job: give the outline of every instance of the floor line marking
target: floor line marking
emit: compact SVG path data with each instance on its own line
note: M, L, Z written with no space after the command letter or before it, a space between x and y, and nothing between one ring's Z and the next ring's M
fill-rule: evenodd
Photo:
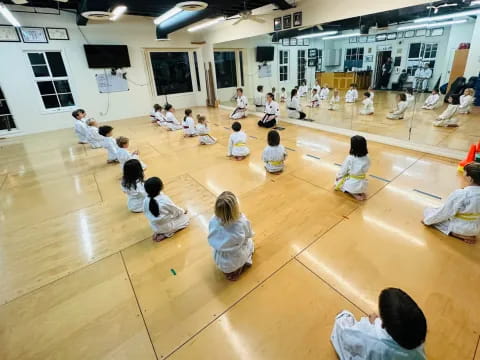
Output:
M297 151L295 149L287 147L284 148L290 151Z
M369 174L369 176L382 181L389 183L392 181L372 174Z
M413 189L413 191L414 191L421 194L437 199L441 200L442 198L442 197L426 192L416 189Z
M257 137L253 136L250 135L249 137L255 139L259 139Z
M342 165L343 164L335 163L333 164L336 166L341 167Z
M224 129L229 130L231 129L227 127L223 127L225 128Z
M472 360L474 360L476 356L478 349L480 341L480 335L479 338L478 338L474 354Z
M321 160L321 158L311 154L306 154L306 156L308 156L312 158L314 158L318 160Z

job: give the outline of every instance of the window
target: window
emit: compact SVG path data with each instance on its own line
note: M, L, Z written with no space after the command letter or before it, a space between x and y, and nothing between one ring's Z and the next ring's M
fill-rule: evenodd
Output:
M197 53L195 50L193 53L194 59L194 63L196 76L197 90L200 91L201 91L200 81L199 72L198 64Z
M193 88L192 81L189 58L188 52L150 52L150 57L154 80L157 96L193 92Z
M45 109L50 110L60 110L64 108L70 108L76 105L74 100L69 82L68 75L64 63L61 52L55 51L49 52L28 52L27 54L32 68L36 83L40 93Z
M6 130L10 131L12 128L16 128L16 126L12 115L9 108L5 97L1 88L0 89L0 130Z
M279 70L280 82L288 81L289 58L289 51L287 50L280 50L279 53Z
M418 68L422 66L422 64L428 63L431 69L433 70L435 63L438 47L438 43L411 43L409 49L407 63L407 74L413 76Z
M216 74L217 88L229 88L237 86L237 78L235 56L235 51L215 51L214 54L215 70Z
M239 51L239 55L240 69L241 85L243 88L244 84L244 78L243 61L243 52L241 51Z
M354 67L357 68L363 68L364 48L362 47L360 48L352 48L346 49L346 53L344 65L344 69L347 71L351 71Z
M298 85L303 85L301 84L305 81L306 63L306 51L304 50L298 50L297 55L297 79Z

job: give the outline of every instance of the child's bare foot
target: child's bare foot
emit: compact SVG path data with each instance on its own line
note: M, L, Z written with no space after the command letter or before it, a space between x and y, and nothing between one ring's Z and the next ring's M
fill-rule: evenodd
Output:
M107 164L115 164L120 162L117 160L107 160Z
M159 242L167 238L166 237L166 236L162 234L156 234L156 233L152 235L152 240L156 242Z
M234 156L235 160L240 161L245 159L247 157L243 156L235 156L235 158Z
M237 281L239 278L243 270L243 265L242 267L233 272L229 273L225 273L226 278L230 281Z
M360 194L352 194L352 195L355 199L359 201L363 201L366 200L366 194L362 194L364 193Z
M467 236L454 233L450 233L451 236L461 240L468 244L475 244L477 240L476 241L476 236Z

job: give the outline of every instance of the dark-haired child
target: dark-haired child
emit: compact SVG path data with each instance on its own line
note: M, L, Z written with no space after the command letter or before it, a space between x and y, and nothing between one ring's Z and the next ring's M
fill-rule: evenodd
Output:
M458 127L458 122L455 116L457 114L459 106L459 101L458 97L454 97L450 96L448 99L449 104L446 110L440 115L438 117L433 123L434 126L439 127Z
M184 118L182 124L184 131L184 137L192 137L197 136L197 132L195 128L195 122L192 116L192 110L190 109L186 109Z
M382 291L379 297L379 311L380 315L372 314L368 317L362 317L358 322L352 313L346 310L337 315L332 333L331 340L340 360L361 359L379 359L392 360L396 359L413 360L422 360L426 359L424 347L427 331L427 321L422 311L413 299L405 292L397 288L387 288Z
M476 237L480 232L480 163L470 163L464 167L464 181L466 186L462 189L455 190L447 199L444 205L439 208L425 208L423 223L428 226L432 226L445 234L462 240L472 245L476 242Z
M265 97L263 93L263 86L258 84L257 89L254 99L255 107L257 112L259 112L264 111L265 101Z
M266 128L270 128L274 127L277 123L277 117L279 116L280 112L279 104L275 101L274 100L274 96L272 93L268 93L267 96L267 100L265 104L265 109L263 118L258 122L258 126Z
M281 89L280 98L280 102L282 102L282 103L286 101L288 96L285 88L283 86Z
M305 119L306 115L302 110L299 97L298 94L298 90L295 88L291 90L291 91L289 99L287 99L287 104L288 116L289 118L298 119Z
M161 112L161 106L158 104L154 104L153 107L153 109L150 114L150 119L152 123L155 123L157 121L156 116L156 112L160 110Z
M135 159L131 159L124 163L123 170L123 175L121 183L122 190L126 194L128 198L127 202L127 206L130 211L136 213L143 212L144 202L145 197L146 199L146 193L144 187L144 172L141 164L139 160Z
M345 102L348 103L354 103L357 101L358 97L358 91L355 84L351 84L349 89L346 93L345 98Z
M103 136L103 146L107 151L108 155L107 159L107 163L118 163L118 157L117 153L118 151L118 147L116 143L116 141L113 137L113 127L106 125L105 126L101 126L98 131L99 131L99 134Z
M189 218L187 214L187 211L175 205L169 197L162 192L164 187L163 182L157 177L153 177L146 180L144 186L147 196L144 201L143 210L147 218L154 233L151 238L157 242L170 237L176 232L187 227L189 223Z
M440 94L439 96L438 90L434 89L430 95L429 95L425 101L424 106L423 104L422 109L431 110L435 109L441 105L440 98Z
M311 101L309 105L309 106L313 108L314 107L319 107L320 105L320 97L316 88L313 88L312 90L311 97Z
M396 97L397 103L396 108L387 115L388 120L389 119L396 120L400 120L404 118L404 115L408 107L408 104L407 100L406 95L405 93L398 93Z
M237 160L243 160L249 155L250 151L246 144L248 139L247 134L241 131L242 125L238 122L233 122L232 127L233 133L230 135L228 147L228 152L226 156L233 157Z
M362 101L363 107L360 111L360 114L363 115L372 115L374 112L374 107L373 102L371 98L370 99L371 95L369 92L365 92L364 95L364 100Z
M72 114L75 120L74 130L79 140L78 144L88 144L87 132L86 115L85 111L82 109L78 109L72 112Z
M162 106L158 105L160 104L155 104L153 110L153 117L152 122L155 123L160 126L166 126L166 117L163 110Z
M169 131L174 131L178 130L183 129L183 127L176 118L174 114L175 110L173 106L174 105L168 104L165 107L166 114L165 117L165 125Z
M87 120L87 134L86 132L88 142L94 150L95 149L103 147L103 138L99 133L98 129L98 125L95 119L91 118Z
M264 149L262 157L265 164L265 168L268 172L273 173L281 173L284 168L284 162L287 156L285 149L280 143L280 135L278 131L274 130L270 130L267 137L268 145Z
M407 88L405 94L406 96L406 100L409 107L414 107L415 99L414 92L413 88Z
M370 167L370 160L368 156L367 142L364 137L357 135L351 138L351 144L350 153L345 160L336 176L335 190L339 190L351 195L358 200L366 200L366 191L368 186L368 182L366 175Z

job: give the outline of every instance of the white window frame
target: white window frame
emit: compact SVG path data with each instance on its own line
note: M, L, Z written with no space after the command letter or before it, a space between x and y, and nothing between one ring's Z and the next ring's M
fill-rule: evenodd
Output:
M305 49L298 49L297 52L297 82L299 86L301 85L303 81L306 81L307 75L307 62L308 57L307 50ZM304 78L300 78L300 61L301 57L299 55L301 50L302 51L303 51L304 56L303 57L305 60L305 65L303 69Z
M50 50L26 50L24 51L27 63L30 69L35 87L40 99L40 102L43 108L43 113L50 113L69 112L76 108L77 108L76 102L76 98L75 94L73 90L72 81L69 74L69 69L68 64L65 58L64 52L61 50L52 49ZM41 94L39 88L37 84L39 82L49 81L54 82L54 81L67 80L70 88L70 92L72 95L74 101L74 105L70 106L61 107L55 108L46 108L42 98L42 96L47 95L47 94ZM31 64L28 54L33 53L42 53L45 59L45 65L41 65L47 67L49 74L52 74L51 69L45 54L51 52L60 53L67 76L57 77L51 76L36 77L33 70L34 66L40 66ZM67 93L57 93L55 88L55 94L48 94L50 95L56 95L59 104L61 105L58 95L65 94Z
M279 52L279 82L284 83L289 81L289 74L290 58L290 54L289 50L285 49L280 49ZM284 68L285 79L283 81L282 78L282 68ZM282 54L281 54L283 51L283 57ZM284 60L286 59L287 61Z
M422 63L430 63L434 61L436 66L436 59L438 52L439 44L434 42L430 43L418 42L410 42L408 49L407 58L407 72L410 76L414 76L415 72ZM408 57L410 52L410 48L412 44L417 44L415 43L420 43L420 47L419 56L415 58ZM433 45L436 45L435 57L425 57L425 53L428 46L430 55L431 55ZM431 68L433 72L435 66Z

